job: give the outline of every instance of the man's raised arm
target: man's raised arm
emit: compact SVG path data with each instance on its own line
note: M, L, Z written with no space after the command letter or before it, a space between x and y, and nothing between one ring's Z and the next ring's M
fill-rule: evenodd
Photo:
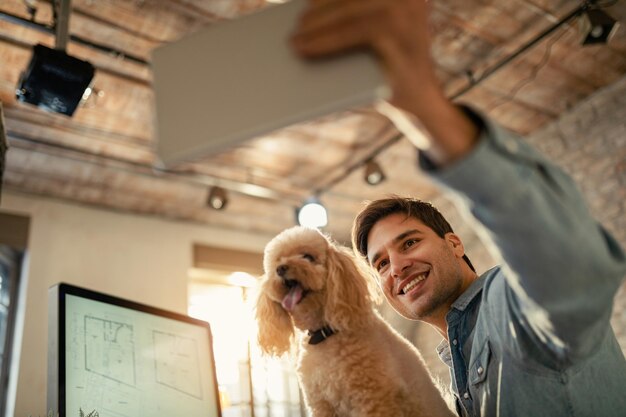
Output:
M608 326L613 297L622 282L626 269L626 259L620 247L590 216L572 180L513 135L500 129L470 110L457 106L446 98L437 80L431 55L428 16L429 4L423 0L312 0L292 40L294 48L305 57L327 56L357 48L370 48L378 56L387 76L392 95L390 102L379 106L421 151L422 166L441 182L466 196L473 214L486 228L504 260L508 281L516 296L520 314L524 315L533 330L562 356L583 355L590 352Z

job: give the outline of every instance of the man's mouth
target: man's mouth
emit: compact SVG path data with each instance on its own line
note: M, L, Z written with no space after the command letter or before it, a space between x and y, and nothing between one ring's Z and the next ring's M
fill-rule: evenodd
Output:
M426 279L429 273L429 271L427 271L420 274L413 279L407 283L400 289L399 294L400 295L404 295L411 291L413 289Z

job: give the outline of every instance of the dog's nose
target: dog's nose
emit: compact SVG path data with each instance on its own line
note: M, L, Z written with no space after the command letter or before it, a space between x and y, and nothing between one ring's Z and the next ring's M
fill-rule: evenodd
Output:
M276 268L276 272L280 277L284 277L288 269L288 266L283 264L284 265L280 265Z

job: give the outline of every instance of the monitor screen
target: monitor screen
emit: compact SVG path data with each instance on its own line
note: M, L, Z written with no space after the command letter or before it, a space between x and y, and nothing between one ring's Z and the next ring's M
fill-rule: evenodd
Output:
M210 328L206 322L171 312L66 284L58 284L49 291L48 409L58 411L60 417L78 417L95 411L101 417L165 417L178 416L221 417Z

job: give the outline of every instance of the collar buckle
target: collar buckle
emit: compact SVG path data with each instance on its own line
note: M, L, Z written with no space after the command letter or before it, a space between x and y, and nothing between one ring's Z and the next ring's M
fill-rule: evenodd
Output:
M318 344L322 342L332 335L336 333L330 326L326 326L322 328L314 331L309 331L308 334L310 338L308 343L312 345Z

